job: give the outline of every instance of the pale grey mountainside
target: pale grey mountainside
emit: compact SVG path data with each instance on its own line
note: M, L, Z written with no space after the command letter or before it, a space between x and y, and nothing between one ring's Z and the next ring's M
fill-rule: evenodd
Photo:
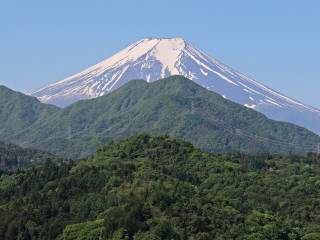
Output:
M173 75L182 75L212 91L216 92L228 99L260 112L272 119L294 123L304 127L320 135L320 110L292 99L273 90L249 78L221 63L205 53L195 46L179 37L171 39L165 38L145 38L140 40L109 58L83 71L34 91L27 94L36 97L42 102L53 104L61 107L65 107L81 99L89 99L98 97L108 93L118 88L132 79L143 79L148 82L152 82Z

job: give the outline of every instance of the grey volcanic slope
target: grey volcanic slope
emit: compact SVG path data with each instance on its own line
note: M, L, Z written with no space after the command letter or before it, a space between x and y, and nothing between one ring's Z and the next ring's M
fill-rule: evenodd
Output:
M320 110L292 99L277 92L239 73L211 57L190 43L178 37L173 39L157 38L145 38L133 44L111 57L79 73L29 93L29 95L37 97L42 103L50 103L61 107L65 107L78 100L95 98L113 91L132 79L143 79L150 82L173 75L182 75L212 91L216 92L228 99L258 111L273 119L277 120L286 121L300 125L320 135Z

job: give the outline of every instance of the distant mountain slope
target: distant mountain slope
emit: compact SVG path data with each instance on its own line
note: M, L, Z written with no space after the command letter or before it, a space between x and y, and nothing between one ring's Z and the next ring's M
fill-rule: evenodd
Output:
M208 89L218 93L233 101L254 109L265 114L272 119L290 122L300 125L320 135L320 110L292 99L249 78L225 65L208 55L192 44L178 37L173 39L159 38L145 38L140 40L109 58L85 70L74 75L29 93L29 95L37 97L41 101L45 103L51 103L61 107L65 107L81 99L89 99L99 97L116 89L133 79L143 79L148 82L152 82L173 75L182 75L192 80Z
M174 76L150 83L142 80L133 80L107 95L89 100L79 101L63 109L55 108L52 114L48 115L22 130L19 130L7 136L11 141L26 147L35 147L49 151L64 157L71 157L76 158L90 156L96 147L112 139L117 140L137 133L146 132L154 134L167 133L192 142L195 146L205 150L219 152L234 151L251 152L262 151L268 149L272 152L287 153L291 151L305 153L309 151L316 151L320 140L319 136L303 128L293 124L271 120L262 114L226 99L217 94L202 87L190 80L181 76ZM70 142L67 138L69 134L70 126Z
M48 152L36 149L27 148L23 148L11 143L0 142L0 169L4 169L17 170L18 168L25 169L29 168L33 166L42 166L48 157L55 163L59 163L60 158Z
M44 120L51 116L55 112L60 109L53 105L46 104L42 104L37 98L33 97L27 96L19 92L14 91L4 86L0 86L0 137L4 142L7 138L9 140L11 135L33 125L35 122Z

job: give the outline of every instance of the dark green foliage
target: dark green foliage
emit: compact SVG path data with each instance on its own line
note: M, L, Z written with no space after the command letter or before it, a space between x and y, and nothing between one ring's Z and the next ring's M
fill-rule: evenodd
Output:
M11 143L0 142L0 169L4 169L17 170L18 166L22 169L26 169L35 166L40 166L44 164L45 160L49 158L53 160L54 162L58 163L60 162L60 158L48 152L41 150L29 148L23 148Z
M77 162L61 163L59 167L48 158L43 166L8 174L3 174L0 179L0 239L193 239L317 239L320 234L320 156L310 152L305 156L296 154L280 155L267 152L254 154L232 153L217 154L201 151L190 143L166 134L150 135L143 133L116 142L111 141L97 148L95 157Z
M0 97L4 91L6 98L0 98L0 111L2 122L0 126L0 140L8 140L24 147L34 147L46 150L65 158L77 158L91 156L97 146L104 144L112 139L116 140L143 132L154 134L167 133L191 142L202 150L218 152L234 152L239 151L249 153L262 152L268 149L271 153L281 153L298 152L306 153L305 146L310 145L317 146L320 141L319 136L299 126L283 122L274 121L253 110L232 102L211 91L205 89L192 81L181 76L171 76L171 77L150 83L142 80L133 80L113 92L98 98L77 102L63 109L41 103L34 98L11 92L5 88L0 88ZM71 129L71 141L67 139L70 125ZM194 115L191 111L192 101L194 105ZM257 141L257 136L261 137L262 141ZM282 143L290 143L296 145L286 145ZM29 111L31 115L26 115Z
M244 159L245 164L250 167L254 169L260 170L261 169L266 166L265 162L268 158L261 154L248 154Z

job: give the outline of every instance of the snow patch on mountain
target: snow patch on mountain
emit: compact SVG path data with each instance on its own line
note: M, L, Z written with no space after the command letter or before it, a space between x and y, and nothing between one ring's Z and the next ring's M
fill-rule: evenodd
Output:
M205 76L209 74L201 69L203 68L200 68L201 71L204 76L205 74Z
M245 107L254 109L256 106L257 105L251 104L253 105L244 104Z

